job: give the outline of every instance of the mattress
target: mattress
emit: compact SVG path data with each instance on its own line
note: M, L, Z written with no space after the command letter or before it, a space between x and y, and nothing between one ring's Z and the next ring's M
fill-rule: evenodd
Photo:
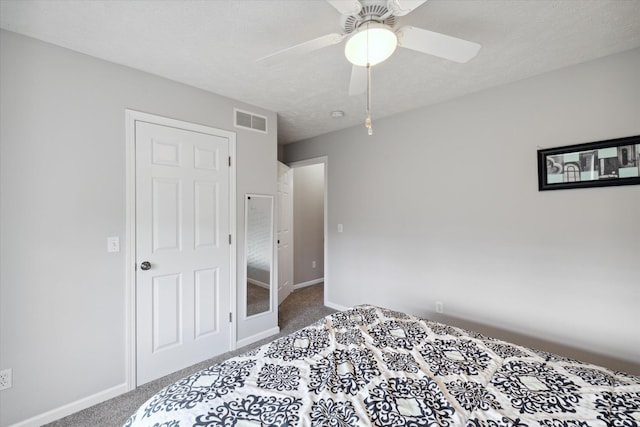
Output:
M522 427L527 426L567 427L606 426L640 426L640 377L513 344L470 331L383 308L365 305L335 313L305 328L187 377L163 389L141 406L124 425L165 427L192 426L414 426Z

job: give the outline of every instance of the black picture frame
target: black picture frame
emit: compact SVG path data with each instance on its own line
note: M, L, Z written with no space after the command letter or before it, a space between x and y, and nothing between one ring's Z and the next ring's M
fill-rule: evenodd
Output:
M629 185L635 185L640 184L640 135L607 140L538 150L538 177L539 191L594 187Z

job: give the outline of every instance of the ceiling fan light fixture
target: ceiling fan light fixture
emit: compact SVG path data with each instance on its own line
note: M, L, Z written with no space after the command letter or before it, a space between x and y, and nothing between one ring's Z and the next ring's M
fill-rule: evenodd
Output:
M351 36L345 46L345 56L351 63L357 66L373 66L382 62L391 56L397 47L398 41L394 32L387 26L383 24L373 23L367 23L359 27Z

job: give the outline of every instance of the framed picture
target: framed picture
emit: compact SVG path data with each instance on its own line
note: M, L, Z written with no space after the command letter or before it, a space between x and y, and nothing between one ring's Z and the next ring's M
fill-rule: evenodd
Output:
M575 145L538 150L538 173L539 191L575 188L626 185L640 184L640 135L628 137Z

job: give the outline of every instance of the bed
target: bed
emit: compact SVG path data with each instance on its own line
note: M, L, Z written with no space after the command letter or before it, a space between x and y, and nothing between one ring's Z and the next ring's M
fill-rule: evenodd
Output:
M141 406L127 421L126 426L182 427L187 426L429 426L505 427L544 426L550 427L640 426L640 377L512 344L477 333L375 306L364 305L335 313L305 328L187 377L163 389Z

